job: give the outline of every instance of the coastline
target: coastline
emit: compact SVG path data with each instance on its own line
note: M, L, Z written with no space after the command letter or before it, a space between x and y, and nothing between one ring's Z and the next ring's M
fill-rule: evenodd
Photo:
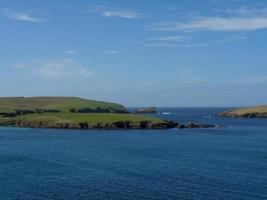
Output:
M211 128L216 127L215 125L203 124L188 122L183 124L162 118L155 117L147 114L153 114L158 113L157 109L153 107L138 109L132 112L128 111L125 106L118 104L107 102L83 99L75 97L31 97L27 98L21 97L15 97L13 98L0 98L0 126L8 127L9 126L15 127L42 128L80 129L101 129L105 130L146 129L167 129L176 128L180 129L203 128Z
M219 114L220 117L237 118L267 118L267 107L265 106L258 106L260 107L243 108L231 110L223 112Z
M142 121L139 123L134 123L127 121L119 121L112 123L109 124L99 123L95 125L90 125L90 123L84 122L78 124L72 123L67 123L57 124L53 123L31 122L25 122L19 121L15 123L10 121L6 123L0 123L0 127L24 128L47 129L62 129L85 130L144 130L177 129L197 129L218 128L222 128L222 126L207 124L199 124L190 122L183 124L178 123L170 121L166 121L165 123L152 123L149 121Z

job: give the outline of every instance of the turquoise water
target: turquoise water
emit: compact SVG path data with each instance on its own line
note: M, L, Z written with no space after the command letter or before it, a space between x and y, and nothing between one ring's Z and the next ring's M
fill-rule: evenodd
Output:
M196 109L163 109L159 110L167 113L156 116L181 121L189 121L228 125L221 129L171 130L136 130L114 131L90 131L68 130L0 128L0 200L75 200L102 199L196 199L267 199L267 120L259 119L219 119L214 114L224 109Z

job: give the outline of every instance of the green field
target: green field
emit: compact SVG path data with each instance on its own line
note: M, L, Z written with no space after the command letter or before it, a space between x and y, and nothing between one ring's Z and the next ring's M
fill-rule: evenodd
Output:
M27 98L19 97L2 97L4 98L0 98L0 113L9 112L13 112L16 110L25 110L48 109L53 109L58 110L61 112L68 112L73 108L78 109L89 108L94 109L99 108L125 111L126 109L125 107L119 104L100 101L90 100L74 97L31 97Z
M165 120L149 117L137 115L129 114L102 113L43 113L41 114L34 114L22 115L14 117L0 117L0 125L5 126L29 127L40 128L82 128L81 124L86 124L87 128L107 128L111 129L116 128L126 128L126 125L123 125L123 127L119 127L116 125L117 123L121 124L128 124L129 128L140 128L142 123L147 123L146 128L154 127L155 128L160 128L169 124Z
M73 97L39 97L23 98L17 97L15 98L0 98L0 126L13 126L22 127L45 128L80 128L84 129L95 128L105 128L109 129L122 128L165 128L171 124L164 120L145 116L130 114L127 113L127 109L123 106L119 104L93 100L89 100ZM76 111L81 108L81 111ZM75 109L75 111L71 110Z
M9 118L0 118L0 120L6 119L7 120L19 120L36 122L39 121L50 122L48 121L57 122L69 122L74 123L85 122L89 122L95 124L100 122L105 123L111 123L122 120L123 121L130 121L135 122L146 121L150 121L156 123L161 123L164 121L163 120L155 118L145 116L129 114L125 114L105 113L45 113L41 114L35 114L23 115L15 117Z

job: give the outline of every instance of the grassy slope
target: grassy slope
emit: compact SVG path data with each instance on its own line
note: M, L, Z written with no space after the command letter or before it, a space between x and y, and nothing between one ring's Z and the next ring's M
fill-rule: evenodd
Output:
M98 107L103 108L112 108L112 109L125 111L127 109L123 106L115 103L111 103L99 101L89 100L79 98L71 97L43 97L21 98L0 98L0 112L13 112L16 110L21 110L28 109L26 110L45 109L52 109L59 110L61 113L39 113L23 115L19 115L15 117L4 117L0 116L0 124L10 126L21 124L18 126L38 126L39 123L43 124L45 123L47 127L60 127L61 125L68 124L73 127L77 127L81 123L87 123L91 125L104 124L112 124L119 121L129 121L132 123L140 124L143 121L148 121L155 124L167 123L163 120L150 117L130 114L101 113L71 113L69 110L72 108L80 109L83 108L89 108L94 109Z
M34 114L22 115L14 117L0 117L0 125L5 126L27 127L38 128L65 128L78 129L82 128L86 126L86 129L90 128L107 129L128 128L141 129L144 122L150 124L145 126L148 128L163 128L168 126L168 122L163 120L144 116L128 114L101 113L43 113L41 114ZM129 126L125 125L128 124Z
M223 113L221 113L221 116L232 117L244 117L251 114L255 114L255 117L267 117L267 105L263 106L262 106L247 108L242 108L230 111L227 111Z
M35 114L23 115L15 117L9 118L0 118L0 121L7 120L13 120L17 121L19 120L31 122L41 122L39 121L48 122L67 122L71 123L88 122L92 124L96 124L100 122L103 123L111 123L122 120L125 121L137 122L144 121L150 121L154 123L160 123L164 122L163 120L150 117L143 116L130 114L125 114L103 113L44 113L42 114Z
M3 112L13 112L16 110L21 110L25 109L32 110L40 108L43 109L54 109L58 110L62 112L69 112L70 109L73 108L79 109L84 108L90 108L94 109L98 107L103 108L112 108L118 110L125 110L125 107L121 105L115 103L111 103L100 101L89 100L80 98L72 97L34 97L26 98L13 97L9 98L0 98L0 113Z

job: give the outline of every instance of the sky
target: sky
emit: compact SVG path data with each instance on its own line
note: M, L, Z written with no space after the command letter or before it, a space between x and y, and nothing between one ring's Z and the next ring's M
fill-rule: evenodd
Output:
M261 0L154 0L73 0L0 0L0 96L76 96L92 99L116 102L129 106L196 107L237 106L250 106L267 104L267 0Z

